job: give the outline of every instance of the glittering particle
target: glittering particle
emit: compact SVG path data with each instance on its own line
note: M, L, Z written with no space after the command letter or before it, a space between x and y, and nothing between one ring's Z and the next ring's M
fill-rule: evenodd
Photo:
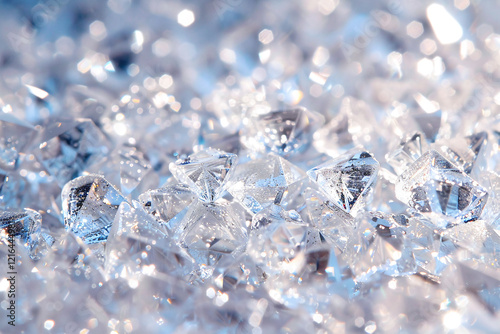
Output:
M445 45L454 43L460 40L463 34L463 30L461 26L455 19L446 9L445 7L439 4L434 3L427 7L427 17L430 23L436 37L441 44Z
M187 27L193 24L195 20L195 16L193 12L191 10L185 9L184 8L177 16L177 21L181 26L186 27Z
M55 323L53 320L46 320L44 323L44 327L46 330L50 330L54 327Z

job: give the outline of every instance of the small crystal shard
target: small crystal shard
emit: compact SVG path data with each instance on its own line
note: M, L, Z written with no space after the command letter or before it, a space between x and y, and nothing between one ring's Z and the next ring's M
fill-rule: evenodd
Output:
M316 112L311 111L301 107L293 109L281 110L264 113L250 112L244 134L241 139L244 145L255 151L262 152L272 152L284 156L301 151L309 145L314 132L323 125L324 119L322 115Z
M424 135L421 133L417 132L401 140L398 146L391 151L393 152L386 157L387 162L393 167L396 173L400 174L403 172L422 155L429 150L427 142Z
M360 152L347 154L327 162L312 169L307 172L310 178L318 184L321 190L325 192L335 205L336 205L346 212L355 215L364 205L364 199L369 193L372 185L376 179L379 167L379 163L373 157L370 153L362 151Z
M447 158L455 165L463 170L466 174L470 175L476 164L476 161L484 159L484 154L488 136L486 132L480 132L463 138L455 138L446 142L438 142L437 144L444 155Z
M176 229L175 236L181 246L186 249L197 261L198 264L204 264L213 265L222 255L236 253L243 250L246 244L247 236L244 211L240 204L225 202L207 203L200 201L196 201L189 205L188 211Z
M402 201L418 211L424 213L432 213L441 214L463 222L467 222L475 220L479 218L488 197L486 190L437 152L432 150L423 155L400 176L396 185L396 196Z
M213 149L208 149L193 154L185 159L181 159L174 163L170 163L170 170L179 181L191 187L192 191L196 193L200 199L206 202L212 202L218 199L226 188L227 182L237 161L237 155Z
M107 239L114 218L119 206L125 199L111 184L102 177L98 175L87 175L75 179L67 183L64 187L61 193L63 213L66 228L74 233L83 240L86 244L98 243Z
M20 238L32 257L39 241L41 229L41 215L36 211L29 209L25 209L23 210L18 210L0 211L0 230L5 231L6 235Z
M18 119L10 114L0 112L0 169L6 170L14 170L17 164L20 152L22 152L25 147L30 144L35 132L34 128L29 124Z
M286 197L290 193L294 193L293 189L301 186L298 181L302 180L305 176L304 172L286 160L276 155L270 154L265 159L254 160L242 165L238 165L232 178L228 185L228 191L243 205L252 213L256 213L265 208L273 204L280 204Z

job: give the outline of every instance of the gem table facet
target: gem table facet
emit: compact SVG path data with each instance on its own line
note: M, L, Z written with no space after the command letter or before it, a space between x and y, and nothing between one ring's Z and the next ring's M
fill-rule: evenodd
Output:
M499 1L477 0L250 0L161 0L35 0L27 1L0 1L0 333L124 333L326 334L351 333L499 333L500 313L500 44Z

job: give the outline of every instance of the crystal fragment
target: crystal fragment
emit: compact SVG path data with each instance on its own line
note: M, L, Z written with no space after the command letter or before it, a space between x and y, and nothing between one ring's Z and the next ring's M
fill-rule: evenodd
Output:
M234 255L244 250L247 239L247 231L245 225L245 217L243 208L238 203L223 202L207 203L200 201L194 201L189 207L187 212L177 228L175 233L175 237L181 247L185 248L191 256L193 256L198 264L206 264L210 266L214 264L224 255Z
M364 206L365 198L369 195L372 185L376 179L379 168L379 164L370 153L363 151L353 153L349 153L327 162L312 169L307 172L308 176L319 185L320 188L332 201L336 205L347 213L354 215Z
M228 184L228 190L234 198L247 208L250 212L255 213L274 204L279 204L287 198L288 193L293 193L293 189L300 186L299 181L305 177L305 173L301 170L283 158L270 154L266 158L254 160L247 163L238 165L235 170L234 174Z
M341 112L323 127L314 133L314 146L318 151L326 153L333 157L346 152L354 147L352 136L348 131L349 119L346 113L341 111Z
M298 108L273 111L266 113L251 112L247 119L244 134L241 139L244 145L253 150L259 152L272 152L280 155L285 156L299 152L307 147L312 139L313 133L323 125L324 119L322 115L316 112L311 111L301 107L296 107Z
M461 168L466 174L470 175L473 169L476 165L477 160L481 165L485 158L484 154L488 136L486 132L480 132L463 138L455 138L446 142L441 142L435 143L438 145L444 156L456 166Z
M226 185L233 171L234 167L237 162L237 156L234 154L212 149L208 149L192 154L187 159L182 159L170 164L170 170L179 181L190 186L191 190L197 194L202 201L209 202L216 201L226 189Z
M31 142L35 134L33 126L16 118L10 114L0 112L0 169L7 171L15 169L17 166L19 155Z
M62 202L62 210L66 228L74 233L86 243L91 244L101 242L107 239L111 226L119 206L125 199L109 182L99 175L85 175L77 178L67 183L64 187L61 194Z
M0 211L0 229L6 234L2 234L2 242L7 243L7 236L10 236L20 238L25 247L27 248L32 258L34 257L36 248L39 242L41 229L41 223L42 219L39 213L30 209L26 209L22 210L18 210Z
M182 219L189 205L196 199L196 195L190 189L187 185L181 184L177 184L173 185L169 185L155 190L151 190L139 196L139 200L143 206L145 211L166 225L169 231L174 231L178 223L179 219Z
M400 176L396 185L396 196L402 201L418 211L426 214L437 213L460 221L458 222L467 222L475 220L479 218L488 197L486 190L452 164L436 151L432 150L426 153L422 156L414 163ZM456 224L456 222L441 222L445 226L449 224Z
M398 175L402 173L413 163L422 155L430 149L425 138L422 133L417 132L401 140L398 146L391 151L393 152L386 156L387 161L394 169Z
M105 157L110 151L110 143L97 126L90 119L78 119L75 121L57 121L52 123L44 129L40 135L41 144L35 152L39 160L51 175L55 176L58 183L61 187L70 180L81 175L85 169Z

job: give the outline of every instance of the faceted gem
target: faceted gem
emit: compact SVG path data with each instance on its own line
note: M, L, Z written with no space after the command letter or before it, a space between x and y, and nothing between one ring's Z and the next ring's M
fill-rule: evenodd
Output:
M7 237L7 235L20 238L32 257L39 241L41 229L41 215L35 211L30 209L18 210L0 211L0 229L5 233L0 240L6 244L8 240L2 240Z
M199 196L200 200L207 202L212 202L216 200L221 196L222 192L226 190L226 185L229 178L237 161L237 155L213 149L208 149L192 154L187 159L182 159L170 164L170 170L180 182L186 184Z
M405 171L408 167L427 151L429 150L427 142L424 135L421 133L418 132L406 137L400 141L399 145L392 150L392 153L388 154L386 157L387 162L393 167L396 173L400 174Z
M105 267L106 273L109 277L122 278L129 280L139 279L142 274L152 276L159 273L172 276L178 274L181 278L192 270L192 259L168 238L167 230L140 207L133 207L125 202L120 207L117 213L106 244L106 262Z
M243 250L246 244L247 238L247 233L245 225L245 217L243 208L236 203L223 202L209 203L198 201L194 201L189 207L188 211L176 229L175 236L181 246L184 248L194 257L198 264L205 264L212 265L218 261L221 256L239 252Z
M292 262L300 250L305 247L307 235L307 226L296 212L285 212L281 207L273 205L261 211L254 216L252 223L252 231L249 240L247 251L254 260L257 265L264 269L267 274L276 274L286 269L286 265Z
M90 119L78 119L75 121L65 121L55 122L44 129L40 136L41 142L40 146L36 153L40 161L50 174L56 177L58 184L62 186L72 179L81 175L84 170L107 155L110 150L110 144L104 135L96 125Z
M346 212L354 215L364 206L365 198L369 193L372 185L376 179L379 168L379 164L370 153L361 150L360 152L347 154L327 162L312 169L307 172L308 176L319 185L320 189L324 192L333 203Z
M244 145L255 151L262 152L273 152L285 156L301 151L310 143L313 133L323 125L324 119L322 115L316 112L310 111L301 107L293 109L273 111L261 114L259 113L253 113L247 118L247 122L244 134L241 139Z
M27 145L29 145L35 134L35 130L31 125L16 118L10 114L0 112L0 168L6 171L15 169L18 161L19 155Z
M98 175L87 175L75 179L67 183L64 187L61 194L63 214L66 228L74 233L86 243L89 244L101 242L107 239L111 226L119 206L125 199L111 184L102 177Z
M143 206L145 211L166 225L166 226L170 231L174 230L179 220L177 216L183 217L189 205L196 199L196 195L192 192L188 186L183 184L174 184L158 189L149 191L139 196L139 200Z
M459 222L468 222L479 218L488 197L486 190L437 152L432 150L423 155L414 163L400 176L396 185L396 196L402 201L418 211L427 214L434 213L443 215L454 219L458 219Z
M466 174L470 175L477 161L485 158L484 155L488 136L486 132L481 132L462 138L455 138L446 142L438 142L437 144L444 155L448 159L456 166L461 168Z
M256 213L265 208L273 204L280 204L286 197L290 193L294 193L293 189L301 186L300 182L305 176L304 172L286 160L278 156L272 154L263 159L253 160L245 164L238 165L233 176L228 185L228 190L234 198L247 208L252 213Z

